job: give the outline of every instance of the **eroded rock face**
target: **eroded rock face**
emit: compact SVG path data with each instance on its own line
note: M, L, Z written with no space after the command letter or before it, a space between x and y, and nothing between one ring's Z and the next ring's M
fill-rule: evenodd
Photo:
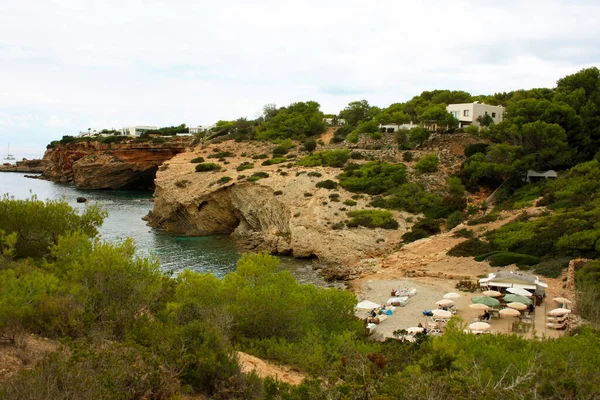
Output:
M244 161L251 161L251 155L265 153L264 149L238 148L236 143L219 144L220 150L235 152L238 156L227 160L230 164L219 163L225 168L219 172L195 172L192 159L199 156L206 158L213 153L211 148L179 154L163 166L157 174L154 208L148 217L151 225L173 232L190 235L230 234L246 249L254 251L266 251L276 254L288 254L297 257L316 257L323 261L354 265L362 258L379 256L393 249L399 242L408 225L405 219L409 214L398 212L394 213L401 227L397 230L354 228L333 229L334 224L346 221L346 211L365 208L369 199L358 199L356 207L342 204L353 194L341 189L336 191L340 196L336 203L328 197L335 191L315 188L316 182L327 179L335 179L341 170L330 168L303 168L290 165L289 169L282 164L270 166L260 166L260 162L255 162L255 169L238 172L235 168ZM269 177L253 182L237 178L241 175L248 176L257 171L267 172ZM308 171L318 171L322 177L307 176ZM219 183L223 177L233 178L227 184ZM238 155L242 152L247 153L246 158Z
M43 175L47 179L57 182L74 182L77 188L86 189L120 189L124 188L139 189L147 189L153 187L154 178L159 165L185 150L190 141L187 137L158 144L145 142L137 142L104 144L97 142L83 142L58 145L46 151L44 158L49 164Z

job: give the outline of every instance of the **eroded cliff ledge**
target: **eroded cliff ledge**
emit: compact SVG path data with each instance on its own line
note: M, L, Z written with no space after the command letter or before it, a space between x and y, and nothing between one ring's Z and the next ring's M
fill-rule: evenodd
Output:
M57 182L74 183L79 189L147 189L152 188L155 175L159 165L185 150L190 142L190 138L174 138L163 143L140 142L133 140L121 143L101 143L97 141L57 144L47 150L43 158L50 164L43 174L44 178Z
M190 235L231 234L245 249L292 255L296 257L318 257L321 261L353 265L365 258L377 257L387 253L395 248L410 225L406 220L410 213L393 212L400 225L398 230L355 228L334 229L335 224L347 220L347 211L365 208L369 199L358 199L355 206L343 205L344 201L350 199L353 194L342 189L335 191L315 187L316 182L327 179L336 179L339 169L321 167L305 168L286 163L261 167L261 160L252 160L251 156L268 153L268 146L257 144L241 144L227 142L219 144L219 150L235 153L235 157L226 159L228 164L219 162L225 168L218 172L195 172L195 164L189 161L200 156L206 158L214 153L212 147L181 153L162 166L157 173L154 208L148 216L151 225L172 232ZM260 171L270 175L255 182L248 181L244 178ZM236 168L243 162L254 162L255 168L238 172ZM307 176L309 171L320 172L321 177ZM333 193L339 194L339 200L334 202L329 196Z

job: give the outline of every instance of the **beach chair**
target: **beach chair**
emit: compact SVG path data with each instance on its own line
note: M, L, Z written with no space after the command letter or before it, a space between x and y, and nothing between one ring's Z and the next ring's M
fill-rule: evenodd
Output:
M564 321L560 323L556 323L548 322L546 325L548 328L557 330L561 330L566 328L568 324L567 320L564 320Z

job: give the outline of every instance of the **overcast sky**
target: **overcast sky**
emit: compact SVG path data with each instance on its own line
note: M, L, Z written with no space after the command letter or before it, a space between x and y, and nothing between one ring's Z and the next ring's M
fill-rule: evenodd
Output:
M47 143L66 134L76 135L80 130L123 127L142 123L162 126L210 124L222 119L256 116L266 102L282 106L295 101L316 100L324 112L336 113L351 101L364 99L379 107L407 100L425 90L442 89L465 90L473 94L501 92L522 88L553 87L557 79L589 66L600 66L600 0L459 1L449 0L408 1L366 0L241 1L165 0L0 0L0 154L4 155L9 141L16 157L41 157Z

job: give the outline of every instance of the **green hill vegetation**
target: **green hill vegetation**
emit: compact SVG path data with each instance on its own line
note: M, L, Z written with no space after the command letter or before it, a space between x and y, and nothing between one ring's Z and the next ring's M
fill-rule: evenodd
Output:
M156 259L138 258L131 239L115 245L98 241L96 229L103 220L102 210L89 206L80 216L63 201L16 200L5 197L0 202L0 327L0 339L8 346L25 332L61 340L61 347L34 365L5 380L0 387L0 397L8 399L80 399L87 398L120 399L140 398L173 399L182 394L202 393L213 398L277 399L368 398L389 399L436 398L451 393L454 398L595 398L598 393L596 381L600 374L600 333L588 326L562 338L550 340L525 340L516 336L466 335L454 320L443 337L420 336L415 344L391 340L380 342L369 340L362 321L354 317L355 297L350 292L297 283L289 272L279 269L277 258L264 254L246 254L240 259L237 270L220 280L212 275L186 271L175 277L162 276ZM237 349L305 371L308 379L299 386L242 374L234 354ZM597 263L591 263L577 274L582 284L598 285Z

